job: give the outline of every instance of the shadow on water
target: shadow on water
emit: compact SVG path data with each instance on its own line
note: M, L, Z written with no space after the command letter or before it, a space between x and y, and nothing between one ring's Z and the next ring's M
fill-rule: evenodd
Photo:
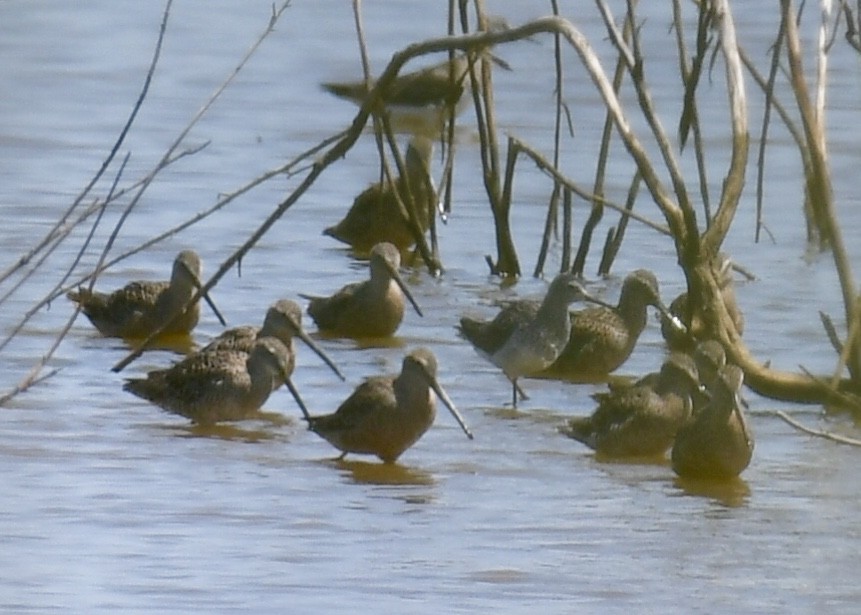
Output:
M188 334L172 334L160 336L147 346L147 351L165 351L185 356L195 350L196 346L192 336ZM86 334L83 344L88 347L99 348L108 348L113 351L124 353L136 350L144 340L143 338L116 338L103 336L93 329L91 333Z
M626 466L649 466L670 468L670 463L665 455L636 456L620 458L595 453L594 460L598 463L607 465Z
M511 421L525 420L537 424L562 424L568 416L558 410L545 408L526 408L525 405L523 410L513 407L510 403L503 406L489 406L482 408L477 408L486 416L502 420Z
M692 479L676 477L674 483L685 495L708 498L716 501L725 506L732 508L746 506L750 498L751 490L747 482L739 477L727 480Z
M321 461L323 463L339 470L343 476L358 484L401 486L430 486L437 483L432 474L422 469L410 467L395 463L391 464L379 462L358 461L334 458Z
M402 338L394 336L375 338L345 338L337 334L319 330L311 334L311 337L317 340L332 341L341 341L347 345L352 344L358 350L385 348L404 348L408 343Z
M279 413L260 411L251 419L264 423L263 425L255 425L248 420L241 425L234 423L220 423L212 425L187 424L179 426L173 425L158 426L171 432L177 437L184 438L209 438L250 443L256 443L266 441L287 441L287 434L278 428L286 426L293 426L296 421Z

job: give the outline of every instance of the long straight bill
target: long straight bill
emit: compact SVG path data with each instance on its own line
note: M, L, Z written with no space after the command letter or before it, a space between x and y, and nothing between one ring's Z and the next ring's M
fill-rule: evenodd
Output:
M457 409L452 401L435 379L429 377L429 384L436 394L446 406L454 417L467 437L472 440L474 438L473 434L467 425L463 417Z
M299 329L295 334L318 355L332 370L342 381L347 381L344 375L334 363L324 352L303 330Z

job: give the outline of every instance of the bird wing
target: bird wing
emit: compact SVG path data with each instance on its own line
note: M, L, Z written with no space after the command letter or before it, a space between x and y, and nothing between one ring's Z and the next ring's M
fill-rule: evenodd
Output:
M344 312L356 293L364 282L357 282L345 286L330 297L316 298L311 298L308 308L308 312L320 328L332 328L336 326L338 319Z
M257 338L259 327L248 325L233 328L223 332L198 352L205 353L226 350L236 350L250 353L252 347Z
M393 378L389 377L373 377L367 379L355 389L353 393L342 403L334 413L312 418L310 426L312 430L319 426L327 431L348 431L354 429L376 413L381 407L396 408L397 404L392 384Z
M569 338L569 342L565 351L567 362L578 361L587 357L598 358L605 356L608 348L615 349L628 343L627 329L621 321L621 317L610 309L602 307L592 307L572 313L571 318L571 332Z
M533 319L537 313L540 304L534 301L525 300L513 302L504 307L490 322L466 317L461 318L459 330L466 339L482 352L491 355L500 349L511 336L517 328Z

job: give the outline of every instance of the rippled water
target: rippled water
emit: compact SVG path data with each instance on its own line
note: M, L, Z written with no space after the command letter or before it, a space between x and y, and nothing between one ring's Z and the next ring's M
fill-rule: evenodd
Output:
M446 273L438 280L417 269L408 280L427 317L408 314L393 347L360 349L350 342L325 341L325 347L349 378L343 384L304 350L294 379L315 412L331 411L365 375L398 371L405 348L428 344L440 358L440 379L477 434L470 443L447 414L392 468L367 459L335 463L333 448L303 428L289 393L277 391L265 407L288 421L259 421L203 432L122 392L121 380L173 359L165 350L148 353L119 376L108 369L128 351L120 341L98 337L81 318L50 364L60 372L0 410L0 524L0 607L5 612L250 611L501 612L756 612L855 611L858 600L857 450L801 435L772 414L786 408L808 424L855 434L843 418L823 419L817 407L787 407L749 393L757 450L742 480L719 489L679 483L668 466L602 463L554 429L566 416L590 412L595 387L529 379L530 401L517 413L504 405L510 393L505 379L454 334L461 313L489 315L498 296L541 294L546 283L527 277L509 290L487 275L482 256L495 248L468 118L458 162L455 211L440 235ZM0 234L6 266L48 230L102 162L141 88L161 19L160 3L94 1L78 5L33 0L0 2ZM360 72L349 2L295 2L245 70L186 140L186 146L211 145L157 177L121 233L112 255L131 249L347 125L355 109L321 92L318 81L351 78ZM744 202L726 248L760 279L737 287L752 352L784 369L830 370L834 359L820 329L817 310L843 314L829 255L804 260L798 161L784 130L775 127L767 180L766 219L775 240L753 244L753 194ZM366 273L344 250L319 234L377 173L371 139L364 139L267 233L243 263L241 277L228 273L212 294L231 324L257 323L275 298L330 292ZM151 92L120 154L132 153L122 184L147 172L263 29L271 9L270 2L175 2ZM192 246L212 273L296 183L277 178L191 229L113 267L98 283L108 289L135 278L163 278L177 250ZM515 71L497 74L500 121L505 128L546 148L552 141L552 43L542 38L499 50ZM848 240L858 234L856 62L837 46L831 118L834 179ZM444 6L401 1L363 3L371 58L377 71L402 44L444 31ZM591 289L615 299L623 272L642 266L656 270L668 299L684 286L668 241L632 224L611 280L592 282ZM67 301L55 301L4 350L3 392L15 384L47 349L71 312ZM549 184L525 166L517 179L514 229L525 272L533 267ZM85 234L78 230L0 310L4 336L63 273ZM658 104L677 79L665 17L656 7L643 32L666 51L646 67ZM567 90L579 139L597 136L602 114L572 54ZM773 28L764 12L750 9L738 19L743 42L762 60ZM656 369L664 348L653 322L622 373L639 374ZM548 12L544 3L499 2L490 7L516 24ZM568 152L571 176L589 186L594 162L576 139ZM590 7L574 20L607 50ZM610 184L621 201L630 169L611 168ZM195 334L200 341L219 331L208 312ZM109 212L94 244L102 246L120 209ZM856 271L860 265L858 242L849 240ZM657 216L644 197L641 211ZM763 101L751 91L753 109Z

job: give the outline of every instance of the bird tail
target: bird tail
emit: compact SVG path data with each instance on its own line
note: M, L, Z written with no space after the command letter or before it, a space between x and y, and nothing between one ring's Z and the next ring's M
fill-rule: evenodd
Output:
M361 100L367 93L367 89L363 83L360 84L356 82L346 83L329 82L320 84L324 90L339 97L355 101Z
M128 378L123 385L123 390L124 390L144 399L151 400L152 398L152 389L150 380L143 378Z
M594 449L594 432L592 425L591 417L574 417L558 428L561 433L582 443Z
M468 341L479 349L488 352L487 344L482 335L484 325L487 324L482 321L462 316L457 327L458 332Z
M66 297L71 300L79 304L83 304L92 299L93 293L87 289L82 287L77 288L79 289L73 289L67 292Z

